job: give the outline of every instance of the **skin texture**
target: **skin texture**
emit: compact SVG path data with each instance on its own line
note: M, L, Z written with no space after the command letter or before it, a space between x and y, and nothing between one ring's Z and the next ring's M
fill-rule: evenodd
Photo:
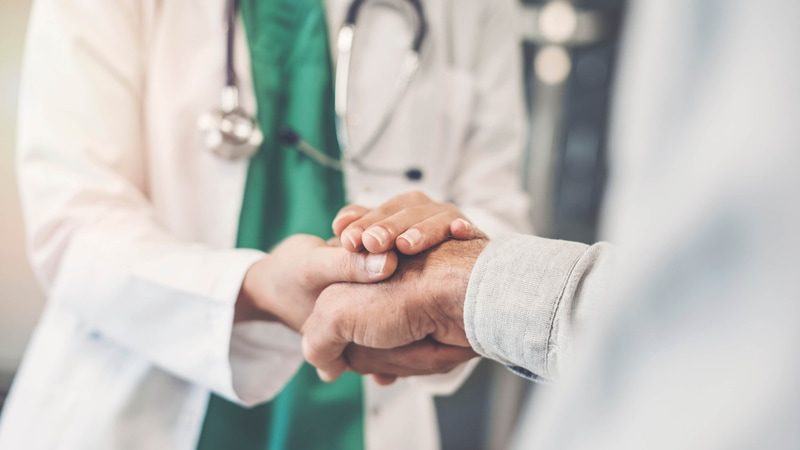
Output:
M333 222L332 227L336 236L340 238L344 248L355 252L364 249L371 253L382 253L395 249L399 252L408 255L419 254L445 241L451 237L450 229L453 222L459 219L469 227L468 222L455 205L447 203L437 203L421 192L409 192L395 197L375 209L370 210L358 205L350 205L340 210Z
M386 279L393 274L397 266L397 256L392 252L380 254L353 253L311 235L296 235L286 239L273 249L271 253L254 264L246 273L236 308L235 321L260 320L280 321L298 332L313 309L316 299L325 288L336 282L373 283Z
M332 285L321 293L311 315L303 326L303 349L305 358L318 368L322 380L332 381L347 370L380 375L375 379L380 382L390 382L396 377L446 372L475 355L470 348L463 327L463 305L470 274L476 260L488 241L481 237L468 240L450 240L422 254L402 259L394 276L382 283L371 285L340 283Z

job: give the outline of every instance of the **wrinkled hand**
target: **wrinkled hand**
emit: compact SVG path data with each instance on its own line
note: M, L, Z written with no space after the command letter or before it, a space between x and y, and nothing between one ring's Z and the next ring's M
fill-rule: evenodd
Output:
M448 241L423 254L403 260L394 276L385 282L372 285L346 284L334 284L323 291L318 299L311 315L303 326L303 351L307 360L317 368L323 381L332 381L347 369L380 375L379 381L390 382L394 377L443 372L476 355L469 348L463 325L463 305L470 274L475 261L487 243L485 238L462 241ZM365 348L351 347L352 343Z
M393 349L377 349L351 344L347 346L343 356L349 370L365 375L371 375L376 383L383 385L393 384L397 378L448 373L460 365L479 355L469 347L442 344L430 338L401 347ZM329 376L320 370L320 376L324 381Z
M318 237L298 234L285 239L267 255L252 266L246 274L236 307L236 321L259 320L279 321L291 328L298 331L313 309L315 301L322 291L331 284L341 282L372 283L386 279L393 274L397 265L397 256L392 252L381 254L352 253L340 247L330 245Z
M372 253L382 253L394 249L406 255L416 255L431 248L452 237L463 239L482 237L481 233L468 221L454 204L435 202L421 192L409 192L397 196L374 209L370 209L357 205L349 205L341 209L334 220L332 226L335 235L340 238L343 247L354 252L364 249Z

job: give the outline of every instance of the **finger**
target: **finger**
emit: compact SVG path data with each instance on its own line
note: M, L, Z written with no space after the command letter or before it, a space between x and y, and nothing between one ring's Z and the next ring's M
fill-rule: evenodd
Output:
M362 374L378 374L384 376L402 377L443 373L448 372L460 364L478 356L473 350L467 347L445 345L429 339L402 347L389 350L384 350L350 345L345 351L345 358L350 369Z
M373 224L394 214L394 208L382 207L381 208L370 211L363 216L349 224L343 231L341 237L344 247L351 251L359 251L363 249L364 244L363 239L365 230ZM386 238L380 236L377 238L385 240Z
M354 316L359 314L359 309L341 308L341 297L351 296L351 291L343 285L335 285L326 289L317 300L313 311L302 326L302 349L304 357L310 364L316 367L321 380L328 382L334 381L344 372L350 368L343 354L345 349L353 339L353 330ZM357 306L362 301L357 296L352 302Z
M397 255L392 252L379 254L359 253L352 253L340 247L333 247L325 245L316 248L308 253L305 270L307 274L308 282L316 286L324 287L334 283L343 282L369 283L383 280L391 276L397 268L398 261Z
M333 382L349 369L348 365L340 352L346 347L342 341L329 341L327 345L317 346L304 337L302 343L303 355L308 362L317 368L317 373L320 379L327 383Z
M465 240L485 238L487 236L470 222L463 218L456 218L450 225L450 233L453 238L460 240Z
M340 237L342 232L349 224L365 215L369 212L369 209L359 205L352 204L341 208L332 222L332 228L335 236Z
M460 216L460 212L456 209L452 208L428 218L409 229L399 236L396 240L396 246L397 250L406 255L414 255L418 254L444 242L450 238L451 224L454 220Z
M302 326L304 357L313 365L322 371L325 379L334 379L350 366L343 354L346 347L351 343L376 348L392 349L416 342L435 332L436 325L428 314L418 308L412 307L384 284L371 285L361 284L343 284L339 283L326 288L319 296L310 315ZM412 286L410 295L416 295ZM375 373L385 373L385 371L375 371Z
M381 375L385 376L402 377L419 376L448 373L461 364L477 356L471 350L461 347L444 346L434 352L427 348L416 348L412 350L382 350L386 355L382 357L373 358L372 365L369 369L372 373L377 370L382 371ZM361 368L350 368L355 371L361 373ZM426 343L426 347L435 348L436 347Z
M373 374L372 377L374 382L379 385L383 386L387 386L393 384L398 378L393 376L382 374Z
M440 234L448 235L451 221L461 215L453 206L432 203L431 204L407 208L374 223L367 228L363 234L362 241L366 250L372 253L381 253L393 249L399 236L410 235L405 237L407 243L411 240L419 240L421 236L418 231L414 231L418 225L430 218L445 213L439 222Z
M390 200L377 208L371 210L358 219L352 222L343 230L341 235L344 246L351 251L357 251L361 249L363 244L362 237L364 231L372 225L379 221L387 218L405 209L418 206L433 204L429 197L419 192L412 192L400 195Z

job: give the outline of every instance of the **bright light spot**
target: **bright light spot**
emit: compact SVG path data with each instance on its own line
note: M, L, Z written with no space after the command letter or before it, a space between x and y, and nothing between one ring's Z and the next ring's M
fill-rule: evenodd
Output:
M542 9L539 18L539 24L543 37L551 42L558 43L562 43L567 41L574 36L577 26L577 15L575 10L571 3L560 0L547 3Z
M570 56L564 47L558 46L547 46L540 49L535 58L535 71L537 76L543 83L553 85L563 83L569 75L572 65Z

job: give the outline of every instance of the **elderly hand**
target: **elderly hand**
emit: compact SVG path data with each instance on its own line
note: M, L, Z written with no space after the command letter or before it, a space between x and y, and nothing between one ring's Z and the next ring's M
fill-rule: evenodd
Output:
M346 284L335 284L322 291L311 315L303 326L303 349L306 359L317 368L323 380L332 381L347 369L382 375L381 379L388 382L394 377L446 371L461 362L476 355L470 350L463 326L463 307L467 286L473 265L488 241L483 238L468 240L448 241L424 254L405 259L394 276L385 282L372 285ZM458 354L453 353L451 346L462 347ZM379 349L398 349L381 354ZM352 343L367 349L350 347Z
M372 283L386 279L393 274L397 266L397 256L391 252L380 254L352 253L340 247L330 245L318 237L307 235L294 235L284 240L267 255L252 266L246 274L236 307L236 321L259 320L277 320L298 331L309 315L319 294L331 284L341 282Z
M340 210L332 224L335 235L340 238L343 247L354 252L364 249L372 253L381 253L396 249L405 255L416 255L437 245L451 237L463 239L483 237L453 204L435 202L421 192L409 192L395 197L376 208L371 210L358 205L349 205Z

